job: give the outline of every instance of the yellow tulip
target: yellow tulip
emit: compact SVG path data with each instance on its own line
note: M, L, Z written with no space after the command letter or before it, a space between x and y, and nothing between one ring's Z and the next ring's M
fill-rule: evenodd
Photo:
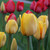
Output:
M12 19L13 20L9 20L6 25L5 27L5 31L8 33L12 34L17 32L18 28L18 25L16 21Z
M13 38L11 46L11 50L17 50L17 45L16 40L17 39Z
M5 6L3 1L2 0L1 7L1 11L5 11Z
M49 25L48 16L44 15L40 15L42 16L39 16L38 20L42 21L44 25L45 23L46 25L47 29Z
M0 32L0 48L5 45L6 41L6 36L4 32Z
M37 24L37 32L36 30L35 34L33 34L34 37L39 40L40 38L40 32L39 21Z
M9 17L9 15L6 15L5 18L6 23L7 21L7 20Z
M22 16L21 21L21 32L24 36L25 35L29 36L34 34L37 30L37 20L36 16L32 13L28 14L24 13Z

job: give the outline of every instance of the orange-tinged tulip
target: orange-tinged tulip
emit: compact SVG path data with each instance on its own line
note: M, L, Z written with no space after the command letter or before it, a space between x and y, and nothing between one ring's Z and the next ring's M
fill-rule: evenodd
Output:
M0 32L0 48L4 46L6 42L6 36L4 32Z
M21 31L23 35L25 35L29 36L34 34L37 30L37 20L36 16L32 13L26 14L28 13L24 13L22 16L21 21Z
M40 38L40 30L39 23L36 24L38 24L37 28L37 32L36 30L35 34L33 34L34 37L39 40Z
M48 16L44 15L40 15L42 16L39 16L38 20L42 21L44 25L45 23L46 25L47 29L49 25Z
M12 34L17 32L18 28L18 25L16 21L12 19L13 20L9 20L6 25L5 27L5 31L8 33Z

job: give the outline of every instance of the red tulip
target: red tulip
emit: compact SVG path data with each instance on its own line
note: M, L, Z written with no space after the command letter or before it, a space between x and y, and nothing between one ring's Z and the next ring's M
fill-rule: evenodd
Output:
M0 14L1 12L1 7L0 9Z
M9 0L6 4L6 9L8 13L13 13L15 10L15 2L14 4L13 0Z
M46 6L50 6L50 0L45 0L44 3Z
M18 1L16 5L16 10L18 11L22 11L24 8L24 2L22 2Z
M26 11L27 14L31 13L33 13L29 10Z
M42 5L43 4L39 3L39 1L38 1L35 8L35 12L40 13L42 12Z
M9 16L8 20L7 21L7 22L12 19L15 19L13 20L17 21L15 14L11 13Z
M35 10L36 5L36 1L33 1L30 6L31 11L32 10Z
M45 0L40 0L38 1L41 5L42 3L42 11L46 11L47 9L47 7L44 3Z

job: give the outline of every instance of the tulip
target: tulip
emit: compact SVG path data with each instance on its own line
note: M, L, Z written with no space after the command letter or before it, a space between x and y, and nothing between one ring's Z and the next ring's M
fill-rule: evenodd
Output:
M14 33L15 34L17 32L18 28L17 22L16 21L12 19L13 20L9 20L5 27L5 31L8 33L13 34Z
M46 24L47 29L49 25L48 16L44 15L40 15L42 16L39 16L38 20L44 21L43 22L44 26Z
M5 18L6 23L7 21L7 20L9 17L9 15L6 15Z
M11 50L17 50L17 45L16 40L17 39L13 38L11 46Z
M16 10L20 12L21 11L23 11L24 7L24 2L22 2L18 1L16 5Z
M6 36L4 32L0 32L0 48L4 46L6 42Z
M39 1L38 1L35 8L35 12L40 13L42 12L42 5L43 4L39 3Z
M30 9L35 11L36 3L36 1L33 1L30 6Z
M2 12L5 11L5 6L3 1L1 4L1 10Z
M9 13L13 13L15 10L15 2L14 4L13 0L9 0L6 4L6 11Z
M37 20L36 16L32 13L26 14L28 13L24 13L22 16L21 21L21 27L20 27L22 35L26 36L24 35L26 35L28 40L28 50L29 50L29 36L33 35L33 33L34 35L37 30Z
M44 3L46 6L50 6L50 0L45 0Z
M31 13L33 13L29 10L26 11L27 14Z
M9 20L14 19L16 22L17 20L15 14L11 13L8 18L7 21L8 23Z
M44 4L45 0L39 0L39 3L43 4L42 5L42 11L46 11L47 10L47 6Z
M32 35L36 32L37 28L37 19L35 15L31 13L29 14L24 13L22 16L21 21L21 33L24 35L28 36Z

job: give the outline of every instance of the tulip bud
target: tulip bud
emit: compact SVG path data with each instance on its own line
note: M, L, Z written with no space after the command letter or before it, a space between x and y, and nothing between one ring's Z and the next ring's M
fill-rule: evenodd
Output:
M18 28L18 25L16 21L12 19L8 21L5 27L5 31L8 33L12 34L17 32Z
M17 39L13 38L11 46L11 50L17 50L17 45L16 40Z
M1 10L2 12L5 11L5 6L3 1L1 4Z
M9 15L6 15L5 18L6 23L7 21L7 20L9 17Z
M24 13L22 16L21 23L21 31L23 35L27 35L28 36L33 35L37 30L37 20L36 16L32 13L28 14Z
M33 13L29 10L26 11L27 14L31 13Z
M0 48L5 45L6 41L6 36L4 32L0 32Z

